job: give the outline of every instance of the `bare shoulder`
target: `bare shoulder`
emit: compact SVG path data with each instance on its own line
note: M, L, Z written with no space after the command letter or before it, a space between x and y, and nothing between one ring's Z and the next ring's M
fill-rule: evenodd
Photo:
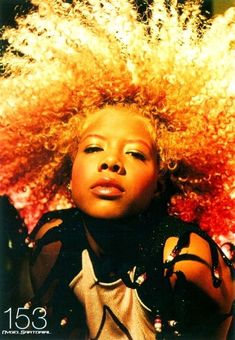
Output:
M191 233L188 245L181 250L179 255L183 255L185 254L189 255L187 260L187 256L182 256L182 260L175 263L174 267L174 271L182 271L188 280L194 283L201 288L216 300L220 305L223 312L228 312L228 308L231 308L231 302L234 298L233 283L230 269L225 262L219 250L217 250L218 258L218 265L216 270L216 274L221 280L221 284L218 288L214 286L212 277L213 271L213 258L211 249L209 243L204 239L195 233ZM167 261L178 241L178 237L170 237L166 242L164 250L164 261ZM175 279L173 275L172 281L173 285Z
M226 315L230 313L234 297L234 285L231 273L231 268L226 263L220 250L215 245L212 248L208 241L195 233L191 233L190 235L188 244L181 249L180 250L172 263L172 274L169 279L174 290L177 279L176 272L181 272L189 283L197 289L205 299L210 299L216 307L212 312L216 317L216 313L223 315ZM169 262L172 258L172 252L175 248L179 239L176 237L171 237L166 240L164 251L164 262ZM218 325L218 330L215 330L215 338L223 339L228 331L231 320L231 317L227 317L225 321ZM219 278L220 284L215 284L213 279ZM203 311L204 305L198 307ZM217 257L215 269L215 255ZM198 304L196 300L194 304Z
M33 261L31 261L31 277L33 286L36 291L45 279L55 263L56 260L61 248L61 242L56 240L51 239L51 241L44 245L40 247L40 241L56 228L63 222L60 218L54 218L41 225L40 227L34 235L33 239L34 247L32 254ZM35 253L37 255L35 258Z
M63 223L62 219L58 218L53 218L53 219L49 221L42 225L38 231L36 233L34 237L35 240L41 239L48 231L58 226Z

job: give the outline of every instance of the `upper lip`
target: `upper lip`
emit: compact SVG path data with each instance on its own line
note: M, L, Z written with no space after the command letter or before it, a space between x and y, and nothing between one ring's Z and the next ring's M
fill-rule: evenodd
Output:
M103 178L102 178L96 181L91 187L91 189L92 189L98 186L109 187L114 187L118 189L123 192L124 190L124 188L115 180L111 178L107 177Z

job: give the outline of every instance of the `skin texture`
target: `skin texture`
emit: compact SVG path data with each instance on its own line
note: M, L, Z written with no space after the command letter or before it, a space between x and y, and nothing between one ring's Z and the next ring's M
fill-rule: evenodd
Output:
M94 115L84 127L81 137L76 158L73 165L71 185L73 198L77 206L82 210L89 215L97 218L114 219L134 215L142 211L148 206L154 195L157 189L158 170L156 150L147 124L144 123L144 118L133 111L128 120L128 124L126 124L126 112L127 108L120 108L108 107L94 114Z

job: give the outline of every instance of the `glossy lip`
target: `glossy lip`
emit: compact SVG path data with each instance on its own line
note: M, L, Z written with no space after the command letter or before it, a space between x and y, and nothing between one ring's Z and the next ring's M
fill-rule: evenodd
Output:
M117 197L121 195L125 191L123 187L115 180L108 177L106 178L107 177L103 178L102 178L95 182L90 188L94 194L99 195L97 196L112 197Z

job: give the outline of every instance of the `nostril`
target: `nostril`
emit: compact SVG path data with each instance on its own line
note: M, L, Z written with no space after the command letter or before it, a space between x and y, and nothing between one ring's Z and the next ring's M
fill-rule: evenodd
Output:
M100 168L102 169L100 170L106 170L108 169L114 172L118 172L120 170L120 166L117 164L109 164L108 162L106 163L102 163Z
M113 167L113 171L116 172L118 172L120 168L119 165L114 165Z
M104 162L101 166L101 169L104 170L108 169L108 165L105 163Z

